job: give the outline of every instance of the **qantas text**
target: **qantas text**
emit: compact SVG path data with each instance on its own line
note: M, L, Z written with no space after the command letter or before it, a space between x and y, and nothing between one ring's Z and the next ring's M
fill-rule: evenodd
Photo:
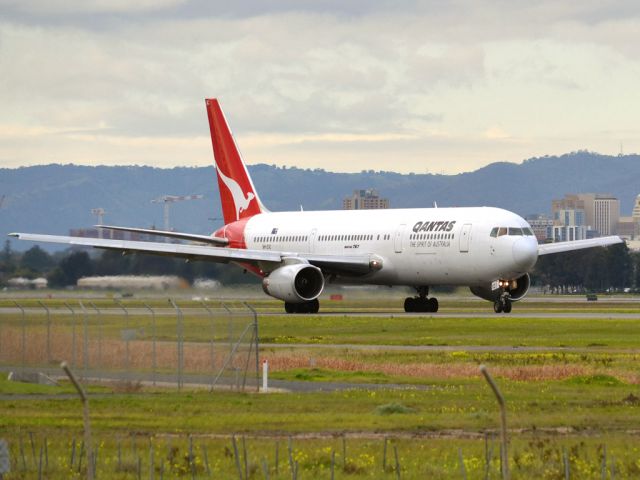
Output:
M427 221L423 222L419 221L413 227L413 232L417 233L420 232L449 232L453 230L456 221L437 221L431 222Z

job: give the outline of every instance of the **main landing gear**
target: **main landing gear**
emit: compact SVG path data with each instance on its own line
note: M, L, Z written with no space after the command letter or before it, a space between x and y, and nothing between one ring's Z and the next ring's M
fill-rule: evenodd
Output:
M405 312L437 312L439 307L438 301L435 297L427 298L429 290L428 286L415 287L419 295L416 297L408 297L405 299L404 306Z
M512 301L506 293L499 297L494 303L494 309L495 313L510 313L512 309Z
M316 299L310 301L302 303L293 303L285 302L285 309L286 313L318 313L319 309L319 301Z

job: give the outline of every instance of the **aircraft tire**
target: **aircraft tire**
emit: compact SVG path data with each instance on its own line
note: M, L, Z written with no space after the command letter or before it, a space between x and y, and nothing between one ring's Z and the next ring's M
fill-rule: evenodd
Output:
M415 312L417 309L417 303L413 297L407 297L404 302L404 308L405 312L410 313Z
M285 312L289 314L296 313L298 312L298 309L296 304L285 302Z
M319 302L317 299L311 300L313 301L308 302L308 313L314 313L312 314L318 313L320 305L319 306Z
M512 310L512 304L511 300L507 298L508 299L505 299L503 307L503 313L510 313Z
M494 312L497 313L501 313L503 310L503 306L501 301L500 300L496 300L494 303Z
M423 313L431 311L428 309L430 308L428 299L424 298L414 298L414 307L416 312L417 312Z
M434 296L427 301L427 309L426 311L435 313L439 310L439 305L438 301Z

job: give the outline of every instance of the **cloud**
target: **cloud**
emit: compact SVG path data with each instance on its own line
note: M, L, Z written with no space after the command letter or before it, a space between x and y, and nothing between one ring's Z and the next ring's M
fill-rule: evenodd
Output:
M14 12L38 16L52 15L57 16L79 16L87 14L126 13L141 13L166 9L184 4L188 0L137 0L133 1L127 0L0 0L0 7Z
M626 150L632 149L639 105L633 94L640 74L640 49L636 37L640 23L637 4L625 1L602 6L600 2L445 2L362 2L312 1L238 2L174 1L148 2L0 1L0 83L0 125L13 125L15 135L4 134L0 160L5 165L40 162L41 155L84 162L183 164L210 163L204 97L218 96L238 139L247 141L248 160L343 169L357 168L368 159L380 163L370 167L387 169L391 151L408 161L391 165L407 171L434 157L450 171L473 168L492 160L518 160L542 153L562 153L564 148L617 149L616 135L624 136ZM41 136L42 148L28 144L34 139L19 132L57 132Z

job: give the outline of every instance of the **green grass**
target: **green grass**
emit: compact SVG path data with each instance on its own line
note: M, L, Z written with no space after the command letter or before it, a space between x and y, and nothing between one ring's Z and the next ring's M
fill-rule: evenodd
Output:
M39 395L75 394L77 391L69 381L59 381L57 385L43 385L6 380L8 379L3 373L0 377L0 395L28 395L32 394ZM107 387L96 385L90 385L85 388L89 393L106 393L112 391Z
M332 469L336 479L372 478L395 479L397 467L403 479L463 479L463 468L467 478L500 478L499 445L495 436L486 440L466 438L340 438L258 438L248 437L224 438L195 437L190 440L184 436L149 436L132 435L128 437L99 436L95 439L98 449L97 478L122 479L149 478L152 461L155 478L216 478L226 479L249 478L265 478L265 469L271 479L292 479L292 464L298 468L298 478L331 478ZM621 434L609 438L547 437L534 433L520 436L511 441L509 453L512 478L564 478L563 456L566 457L571 478L601 478L602 467L609 478L637 478L640 472L633 436ZM42 435L29 436L25 433L8 438L14 463L12 471L5 479L37 478L40 450L49 454L41 461L44 478L55 479L84 478L86 459L80 462L80 437L46 437Z
M91 386L90 408L93 431L100 446L99 478L137 478L137 461L141 458L142 478L149 478L149 445L153 445L156 474L162 462L166 478L191 478L187 436L194 435L196 478L210 478L203 473L206 449L212 478L238 478L230 435L236 433L241 466L244 470L241 436L246 434L247 466L253 478L264 478L262 463L266 459L271 478L290 478L286 436L293 434L292 458L299 463L301 478L329 478L332 451L336 460L336 478L395 478L394 446L397 450L403 478L462 478L459 449L469 478L484 478L485 458L484 432L496 432L500 420L494 396L478 372L478 364L488 364L506 398L511 440L510 456L513 478L564 478L563 451L567 456L573 478L600 478L606 443L608 479L615 464L615 478L639 478L640 470L637 436L640 408L640 355L637 351L640 311L635 304L598 302L597 306L580 302L546 304L535 298L530 304L520 303L532 312L573 311L602 312L602 318L513 318L506 315L482 318L472 315L489 304L474 301L454 303L435 317L396 316L389 318L372 313L364 316L264 315L259 318L260 341L277 343L276 347L263 347L261 357L273 359L271 378L304 382L338 382L358 384L402 384L406 388L360 389L333 392L250 394L142 388L141 393L122 393L122 387ZM56 388L0 381L0 437L9 439L13 457L21 461L20 438L27 465L27 473L18 462L8 478L38 478L32 451L38 452L44 437L48 437L51 466L46 478L79 478L78 465L70 463L71 441L82 437L81 405L67 382ZM222 340L229 328L225 316L214 324L195 309L185 308L185 337L188 342L208 342L213 326ZM119 338L125 322L119 315L104 315L100 318L88 316L90 337ZM456 347L449 351L404 351L348 348L348 344L443 345ZM0 313L0 348L7 349L2 336L13 328L15 357L21 334L20 313ZM58 308L53 324L54 333L70 332L74 319L80 346L84 319L79 311L75 318ZM336 306L365 311L369 308L400 310L389 298L346 301ZM157 316L157 338L173 341L176 336L175 313ZM129 327L138 329L138 340L151 340L151 316L138 314L129 316ZM26 333L45 333L44 314L29 313ZM495 346L540 346L540 351L490 351ZM498 446L494 439L492 446L491 478L498 478ZM608 311L639 313L636 319L607 319ZM263 311L276 311L280 304L267 299L258 306ZM388 435L387 470L382 470L384 437ZM279 445L280 474L275 473L275 443ZM123 452L121 469L116 468L118 441ZM470 312L468 318L447 317L447 312ZM287 344L314 343L314 348L287 348ZM530 378L522 373L546 372L543 380ZM344 462L341 436L347 434L347 458ZM165 308L166 299L151 299L155 308ZM465 345L485 346L489 351L466 350ZM557 346L575 347L570 351L548 351ZM145 299L126 300L129 306L141 305ZM249 316L240 318L234 327L240 329ZM198 303L184 300L179 304L196 308ZM35 434L34 451L29 442L29 431ZM433 375L419 373L433 365ZM334 343L345 346L337 349L322 345ZM187 357L193 352L186 346Z
M336 478L395 478L395 447L404 478L460 478L460 453L470 478L483 478L485 463L484 432L495 432L500 422L496 403L488 386L480 379L457 382L434 382L427 390L357 390L341 392L302 394L248 394L192 391L182 393L158 390L132 395L115 394L94 396L90 399L92 430L99 446L99 471L101 478L136 478L139 456L144 478L148 478L150 444L157 469L161 463L169 478L191 478L187 435L194 435L196 478L205 478L205 451L213 478L237 478L231 435L236 433L241 469L245 469L241 436L246 435L247 467L256 478L262 478L262 463L265 459L272 478L289 478L287 436L293 434L292 457L305 477L328 478L332 451L335 456ZM574 478L593 478L600 473L605 443L608 451L608 468L614 462L617 478L635 478L640 471L634 434L638 412L637 387L602 376L557 382L498 382L507 400L509 426L511 430L511 467L516 478L563 478L562 454L566 451ZM70 478L78 475L77 456L72 468L70 459L74 437L78 451L82 432L81 410L77 400L34 397L0 400L0 432L9 441L16 464L11 478L23 478L20 441L29 473L37 470L27 432L35 432L35 456L47 437L51 468L47 478ZM494 436L488 445L492 452L491 470L493 478L498 477L498 444ZM387 471L383 471L384 436L391 438L387 451ZM346 435L347 459L343 464L341 435ZM275 472L276 441L279 449L279 476ZM118 469L117 445L120 441L122 454Z
M405 431L412 432L447 429L459 429L477 431L496 427L498 419L495 402L486 384L480 379L432 382L425 390L354 390L324 393L276 393L267 395L199 392L179 393L174 391L143 394L102 394L90 400L95 432L118 433L133 431L145 433L174 432L178 433L281 432ZM512 428L546 428L569 427L576 429L619 430L638 427L629 421L637 415L638 402L625 400L632 394L638 394L638 387L613 379L597 377L591 379L545 382L522 382L498 380L509 405ZM32 428L49 429L81 429L79 405L75 399L60 399L35 396L31 399L4 399L0 426L5 432ZM416 411L397 418L376 415L377 407L395 402L400 403Z
M601 318L517 318L504 315L488 317L447 317L445 312L436 316L415 317L401 314L392 317L369 315L356 317L347 314L326 316L310 315L259 316L259 330L261 343L291 344L307 343L316 344L367 344L453 346L475 345L480 346L528 346L597 348L637 348L636 334L640 329L640 313L637 318L612 319L603 314ZM89 334L94 337L118 338L123 328L138 329L140 339L151 339L153 330L151 315L131 315L126 319L120 315L88 315ZM227 318L223 316L216 317L214 324L209 317L186 313L184 319L185 341L209 341L213 333L215 339L223 341L228 335ZM156 339L173 341L176 337L176 318L174 314L156 315ZM74 317L63 311L57 311L52 317L52 327L70 332L74 323L79 332L84 326L84 317L79 313ZM23 318L18 314L0 314L0 332L3 327L21 328ZM27 326L45 330L46 316L31 313L27 318ZM252 321L248 315L235 319L238 336L245 323Z

